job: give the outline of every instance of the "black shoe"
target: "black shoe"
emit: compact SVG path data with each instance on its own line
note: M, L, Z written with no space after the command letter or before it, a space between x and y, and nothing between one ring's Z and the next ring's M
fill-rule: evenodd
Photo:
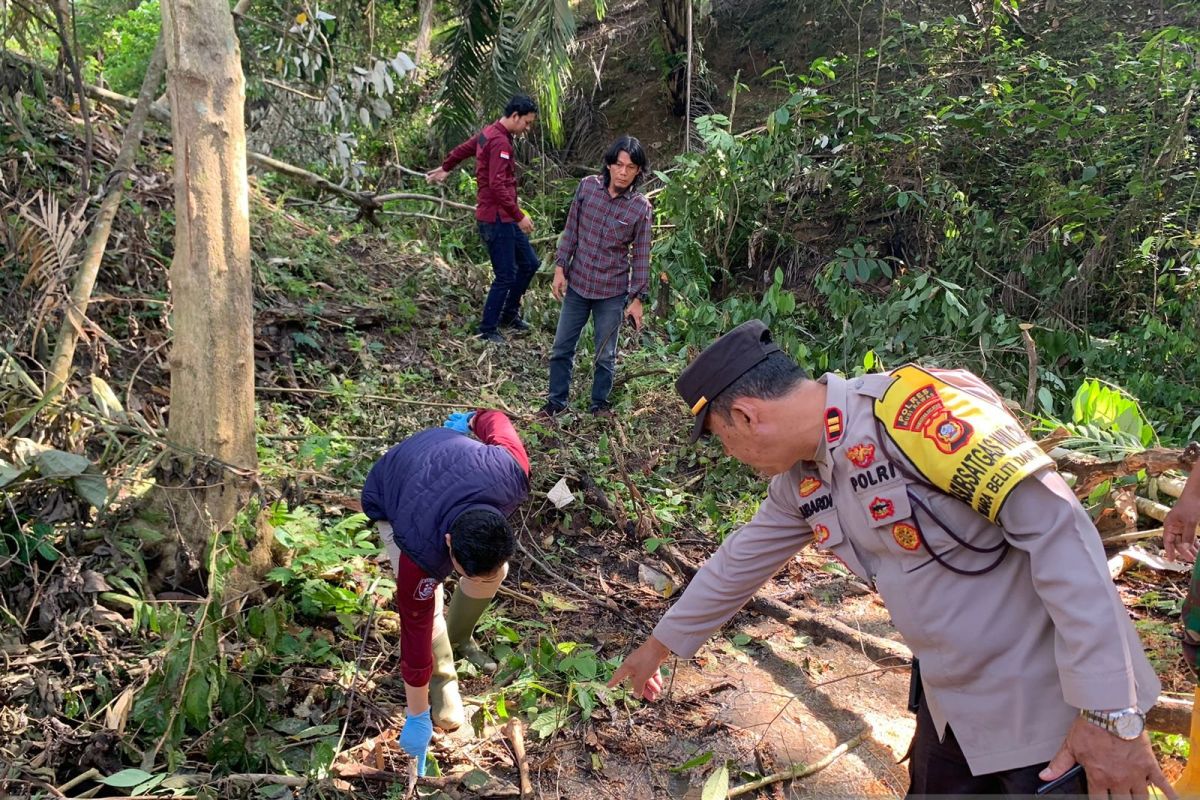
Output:
M502 322L500 326L519 332L526 332L530 330L532 326L522 318L518 316L510 320Z
M479 332L476 338L489 342L499 344L505 343L505 337L497 331L493 331L489 332Z
M565 411L565 407L555 405L547 401L536 413L535 418L539 420L550 420Z
M611 407L608 403L603 403L605 404L594 405L589 409L590 413L595 417L611 418L615 415Z

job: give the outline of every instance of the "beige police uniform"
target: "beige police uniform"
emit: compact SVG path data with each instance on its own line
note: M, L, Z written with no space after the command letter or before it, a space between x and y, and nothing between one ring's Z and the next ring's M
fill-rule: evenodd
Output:
M1079 709L1150 708L1161 688L1111 581L1097 531L1067 485L984 383L968 372L906 369L849 380L830 374L819 379L827 385L826 436L815 457L774 478L755 517L722 544L655 628L654 636L679 656L689 657L803 546L810 543L836 557L879 591L899 631L920 661L925 699L940 737L949 723L974 774L979 775L1045 762L1055 755Z

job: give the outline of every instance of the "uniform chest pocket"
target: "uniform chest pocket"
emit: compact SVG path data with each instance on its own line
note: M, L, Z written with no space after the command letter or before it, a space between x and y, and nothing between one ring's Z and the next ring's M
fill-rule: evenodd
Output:
M842 543L845 537L835 509L808 519L813 531L813 544L816 549L829 550Z
M858 498L870 526L875 529L886 550L899 558L901 569L908 572L930 563L932 559L924 546L925 541L923 528L914 515L906 483L898 482L858 494Z
M628 244L633 241L636 225L636 219L632 214L616 212L610 216L606 227L611 240L620 244Z
M899 482L886 486L876 487L870 490L861 492L856 497L862 506L871 528L879 528L911 517L911 507L905 483Z

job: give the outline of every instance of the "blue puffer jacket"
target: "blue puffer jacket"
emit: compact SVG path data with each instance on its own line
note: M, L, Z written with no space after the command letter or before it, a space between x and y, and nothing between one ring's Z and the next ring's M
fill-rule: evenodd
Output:
M391 448L370 470L362 492L362 511L373 521L388 520L392 526L396 544L430 576L440 581L448 577L453 569L444 537L457 517L467 510L482 509L496 511L506 518L528 497L529 480L514 456L503 446L486 444L447 428L431 428L417 433Z

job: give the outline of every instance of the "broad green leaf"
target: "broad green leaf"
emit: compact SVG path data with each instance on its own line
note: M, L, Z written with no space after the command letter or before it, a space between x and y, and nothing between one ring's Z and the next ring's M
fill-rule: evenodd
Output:
M47 450L36 454L34 461L40 475L47 478L69 478L81 475L92 464L86 457L58 450Z
M541 739L547 738L565 725L569 717L565 709L556 708L541 712L530 724L529 729L537 733Z
M122 770L109 776L100 779L100 782L108 786L116 788L131 788L144 783L154 777L152 774L139 769L130 768Z
M198 730L207 730L210 720L211 701L210 696L210 683L207 676L204 672L197 672L191 676L186 685L184 700L184 711L189 722Z
M701 800L727 800L729 789L729 776L727 764L722 764L719 768L712 773L706 781L703 788L701 796Z
M0 487L6 486L20 478L26 471L0 459Z
M485 772L479 769L474 769L464 775L461 779L462 784L468 789L477 790L488 784L490 780L490 776Z
M697 755L677 766L669 768L669 770L677 773L705 765L711 761L714 755L713 750L709 750Z
M78 475L73 481L73 488L77 494L95 508L102 510L107 506L108 488L105 476L101 474L89 474Z
M549 592L543 590L542 595L542 601L548 606L556 610L568 612L575 612L579 610L577 606L568 601Z

